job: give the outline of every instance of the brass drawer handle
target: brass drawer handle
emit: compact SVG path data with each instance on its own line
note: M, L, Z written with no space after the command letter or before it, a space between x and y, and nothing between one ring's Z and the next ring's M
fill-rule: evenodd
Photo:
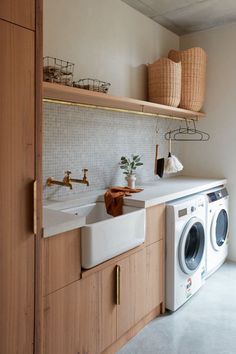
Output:
M120 305L120 275L121 269L119 265L116 265L116 304L119 305Z
M37 232L37 181L35 180L33 184L33 232L36 236Z

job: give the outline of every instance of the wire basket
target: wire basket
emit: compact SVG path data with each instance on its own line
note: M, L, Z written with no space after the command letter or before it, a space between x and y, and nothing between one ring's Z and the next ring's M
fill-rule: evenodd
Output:
M75 82L73 82L73 86L79 88L85 89L98 92L107 93L111 84L106 82L95 79L87 78L85 79L81 79Z
M44 57L43 77L44 81L50 82L53 83L63 84L68 86L72 86L73 82L73 80L74 64L68 61L48 56Z

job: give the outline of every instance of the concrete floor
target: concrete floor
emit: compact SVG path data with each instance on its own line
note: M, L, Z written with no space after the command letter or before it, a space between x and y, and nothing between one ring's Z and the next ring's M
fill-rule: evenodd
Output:
M135 337L120 350L117 354L215 354L236 354L236 263L227 262L216 273L209 278L199 292L192 297L186 304L174 313L165 315L154 320L149 324Z

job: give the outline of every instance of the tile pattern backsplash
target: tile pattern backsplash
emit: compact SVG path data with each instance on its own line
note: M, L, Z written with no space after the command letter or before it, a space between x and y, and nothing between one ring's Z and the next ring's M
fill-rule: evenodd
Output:
M167 155L168 145L164 138L164 134L169 128L173 129L179 126L178 122L167 119L159 119L152 117L129 113L124 113L88 108L77 106L45 102L44 105L44 143L43 164L44 186L44 198L54 198L72 195L84 191L88 191L100 189L104 189L111 185L124 185L124 176L121 171L118 164L122 155L141 154L144 165L137 170L137 184L158 180L154 173L155 145L159 143L159 156ZM66 170L71 170L73 178L82 178L82 168L88 168L88 178L90 183L89 187L81 184L73 183L73 189L57 186L47 187L45 184L48 177L51 176L61 181ZM180 157L180 145L174 144L175 153Z

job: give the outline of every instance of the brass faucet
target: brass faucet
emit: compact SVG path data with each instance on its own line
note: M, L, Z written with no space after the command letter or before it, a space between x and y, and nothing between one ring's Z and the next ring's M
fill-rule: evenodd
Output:
M82 179L75 179L71 178L70 181L73 182L77 183L86 184L88 186L89 186L89 182L87 178L87 175L88 169L84 168L86 169L81 170L85 173L84 174Z
M53 177L49 177L46 182L47 186L57 185L69 187L71 190L72 188L72 183L70 182L85 184L88 186L89 186L89 182L87 178L87 175L88 169L83 169L84 174L82 179L76 179L70 178L71 171L66 171L63 180L61 181L54 180Z
M47 186L57 185L69 187L72 191L72 186L70 177L71 171L66 171L64 176L63 181L58 181L53 179L53 177L49 177L46 182Z

